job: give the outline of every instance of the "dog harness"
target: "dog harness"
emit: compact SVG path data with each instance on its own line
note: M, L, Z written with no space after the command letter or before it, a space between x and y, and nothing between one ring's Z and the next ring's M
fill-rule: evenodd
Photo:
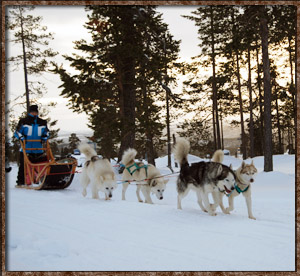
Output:
M245 192L249 189L250 185L249 185L243 190L236 185L235 184L235 188L236 190L239 194Z
M148 165L143 164L143 166L139 166L138 164L134 162L134 164L128 167L126 167L127 171L131 174L129 175L133 175L135 171L137 171L143 168L145 168L146 176L147 178L147 173ZM134 166L134 168L131 172L131 167L132 169Z
M234 187L235 189L239 194L245 192L249 189L250 185L249 185L243 190L239 187L238 186L235 182L234 184ZM232 192L228 194L225 195L228 197L230 196Z

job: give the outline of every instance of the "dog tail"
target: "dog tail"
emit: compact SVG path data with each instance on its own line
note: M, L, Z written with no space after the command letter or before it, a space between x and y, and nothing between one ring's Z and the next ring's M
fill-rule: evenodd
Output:
M89 161L93 156L97 156L97 153L96 152L89 144L85 143L81 143L78 148L87 158Z
M217 150L213 155L212 160L213 162L222 163L224 158L224 152L221 150Z
M137 151L135 149L131 148L130 148L126 150L123 154L122 158L121 163L126 166L128 164L132 161L134 161L135 155L136 157Z
M176 143L173 151L175 159L180 163L180 167L181 166L188 163L188 159L187 159L189 151L190 151L190 145L189 141L183 138L177 138L176 141Z

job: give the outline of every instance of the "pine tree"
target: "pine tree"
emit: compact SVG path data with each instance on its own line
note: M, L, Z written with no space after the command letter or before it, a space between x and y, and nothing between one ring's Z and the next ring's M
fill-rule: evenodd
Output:
M78 146L81 140L77 137L76 133L71 133L68 140L69 142L69 147L68 147L72 153L75 149L77 149Z
M268 50L268 28L266 10L266 6L259 6L259 16L260 22L262 47L263 59L264 85L264 130L265 128L264 137L264 171L268 172L273 170L273 164L272 151L273 153L272 144L272 129L271 106L271 91L270 70L270 66Z
M86 112L89 116L90 127L94 129L96 138L101 144L101 148L111 149L115 152L117 143L121 143L117 158L120 160L123 152L126 148L135 146L136 138L143 137L145 133L150 142L147 148L148 155L151 151L155 135L160 135L161 131L159 122L160 116L154 102L161 97L156 91L161 91L161 83L164 77L162 73L177 57L179 49L178 42L174 40L168 32L167 25L162 23L161 15L157 14L153 6L92 6L87 8L93 12L88 17L86 27L91 34L93 42L89 44L84 41L76 41L75 48L83 52L83 56L64 57L71 62L71 66L79 71L78 75L71 76L61 67L56 66L55 72L59 73L63 83L63 90L62 95L69 98L71 106L75 111ZM167 34L168 39L165 43L166 52L162 48L164 35Z
M14 38L9 40L11 42L22 45L22 53L16 56L7 58L8 64L13 64L16 69L18 66L23 65L25 85L25 91L27 111L28 111L31 102L30 97L38 95L41 97L45 92L46 89L43 83L39 81L30 81L28 76L40 76L44 72L48 70L51 58L55 57L58 53L53 51L50 47L48 49L49 41L53 39L53 33L47 33L47 27L41 25L42 17L39 16L35 17L26 13L33 10L35 6L13 6L9 11L9 15L6 19L6 29L13 31Z
M212 105L213 129L215 145L215 149L221 148L221 140L220 129L218 103L218 99L217 66L217 59L220 54L220 48L224 42L224 38L223 34L226 27L224 28L225 21L227 10L224 6L200 6L196 11L192 12L193 16L183 16L186 18L195 21L195 25L198 27L198 31L200 42L199 46L201 47L202 52L202 56L210 57L207 61L206 66L211 66L212 71L210 80L212 92Z

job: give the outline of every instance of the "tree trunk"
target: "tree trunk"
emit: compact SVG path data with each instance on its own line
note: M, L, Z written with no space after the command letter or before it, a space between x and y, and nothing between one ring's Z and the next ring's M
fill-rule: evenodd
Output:
M135 111L136 103L135 73L135 60L133 55L131 52L132 47L130 46L135 42L134 35L134 26L132 16L129 12L122 19L128 27L128 31L124 38L124 44L125 46L124 51L126 54L120 55L121 81L121 85L118 86L122 88L120 103L123 105L120 108L122 118L121 125L121 142L119 154L118 159L120 160L124 151L129 148L134 148L135 144L135 123L136 115Z
M210 18L211 20L211 37L212 43L211 41L212 55L212 62L213 76L212 80L213 96L213 103L215 115L216 131L216 143L217 149L220 149L221 147L220 128L218 114L217 86L216 85L216 73L215 54L215 43L214 39L213 14L213 10L211 6L210 10L211 14Z
M276 86L275 89L276 105L276 113L277 121L278 137L278 142L279 154L283 154L283 149L281 135L281 130L280 117L279 110L278 99L278 95L276 90Z
M294 117L294 124L296 124L297 109L296 104L296 98L295 93L296 95L296 90L294 84L293 66L292 51L291 43L291 39L292 38L288 37L288 41L289 47L288 45L289 56L290 70L291 82L291 86L292 90L290 91L292 95L293 102L293 106L294 112L293 111Z
M250 141L250 157L253 158L254 156L254 138L253 119L253 108L252 93L252 89L251 70L251 60L250 45L248 45L248 58L247 56L248 62L248 83L249 97L250 107L249 105L250 113L250 121L249 125Z
M212 115L213 123L213 129L214 145L214 149L216 152L217 148L217 144L216 133L216 129L215 114L215 110L214 112L215 108L214 110L215 107L213 102L212 109L212 113L213 117Z
M239 103L240 111L241 139L242 141L241 148L243 156L243 160L247 158L246 146L245 135L244 127L243 110L242 94L241 89L240 71L239 58L239 41L236 41L236 39L234 36L233 55L232 61L233 59L233 66L234 64L234 55L236 58L236 75L238 82L238 87ZM236 27L234 10L232 8L232 14L231 14L233 30L232 29L234 35L237 32Z
M28 78L27 67L27 63L26 52L24 36L23 21L23 17L21 13L21 8L20 11L21 17L20 15L21 23L21 30L22 36L21 34L22 39L22 43L23 57L24 75L25 85L26 105L26 107L28 114L29 112L30 101L29 94Z
M124 68L123 89L123 94L122 92L123 100L122 98L123 106L123 115L121 129L121 143L119 156L121 156L126 149L130 148L134 148L135 142L135 104L136 100L135 95L136 97L135 84L135 68L134 61L131 57L126 59Z
M167 143L168 161L168 168L173 172L171 161L171 143L170 126L169 109L169 93L167 89L166 92L166 110L167 114L166 114L167 132Z
M238 89L239 99L240 113L240 117L241 123L240 121L241 127L241 135L242 143L241 148L244 161L247 157L246 144L244 125L243 110L242 94L241 89L240 71L239 62L239 54L237 49L236 51L236 61L237 71L236 73L238 81Z
M260 121L261 143L260 142L261 148L261 155L265 154L264 153L264 130L263 132L264 126L264 121L263 102L263 97L261 87L260 67L259 60L259 49L258 44L256 39L256 53L257 71L257 82L259 93L259 101L260 117Z
M173 143L175 146L176 142L176 138L174 133L173 135ZM178 168L178 164L175 159L175 168Z
M271 93L270 70L270 65L268 51L268 30L266 14L266 10L265 6L259 6L259 15L261 35L262 45L263 62L264 82L264 171L268 172L273 170L272 147L272 128L271 107Z
M144 118L146 127L145 129L146 141L146 152L148 163L153 164L155 167L155 156L153 142L153 137L150 126L149 125L149 102L148 100L147 89L144 81L142 85L143 97L143 107L145 114ZM145 71L143 70L142 74L145 80Z
M220 110L220 117L221 131L221 149L224 150L224 139L223 124L223 120L222 113Z

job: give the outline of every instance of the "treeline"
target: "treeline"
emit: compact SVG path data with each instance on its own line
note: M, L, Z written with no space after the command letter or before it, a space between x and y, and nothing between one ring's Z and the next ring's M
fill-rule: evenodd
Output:
M192 20L198 28L199 44L199 55L190 63L178 64L180 41L176 41L154 6L87 6L85 10L90 11L85 27L92 37L92 44L82 40L75 42L75 49L81 51L81 55L64 56L78 72L72 75L61 66L55 65L54 71L60 75L63 89L61 95L69 99L72 108L78 112L85 112L89 117L89 125L94 131L94 138L100 147L102 155L108 158L118 156L119 160L124 150L129 147L134 147L153 164L157 151L170 142L170 130L167 140L163 131L168 126L170 118L174 121L187 115L186 120L178 125L181 135L189 138L195 150L206 153L224 147L223 136L223 123L225 119L237 118L231 122L240 126L243 157L259 155L271 156L275 153L283 153L284 142L291 151L295 143L295 118L296 114L295 95L295 38L296 8L292 6L201 6L189 16L185 16L187 20ZM180 76L186 77L182 93L174 95L169 88L176 84ZM32 39L23 35L23 41ZM272 164L269 158L268 171Z
M189 137L195 149L209 151L224 147L223 136L223 122L225 118L235 118L232 123L240 126L243 158L265 155L267 162L265 170L272 170L272 153L283 153L284 140L290 149L294 148L296 107L295 100L295 52L296 6L201 6L185 19L194 21L198 29L199 45L199 56L193 58L193 62L181 64L177 63L180 42L174 39L155 6L89 6L85 9L92 11L85 26L92 36L92 44L83 40L75 42L75 49L82 51L82 55L64 56L79 73L71 76L63 67L56 66L55 72L60 74L63 90L61 95L70 99L70 103L75 111L88 113L90 126L101 149L101 154L107 157L120 156L127 147L135 147L153 163L156 156L155 150L167 142L163 139L163 130L165 126L165 102L166 93L162 87L175 83L179 74L185 75L184 88L179 100L167 90L167 95L170 100L171 115L194 115L178 125L181 135Z
M296 23L296 7L292 6L201 6L189 16L184 16L188 19L194 21L198 29L200 53L191 64L185 64L182 71L188 75L185 84L185 93L189 95L192 104L186 107L186 111L195 109L195 119L185 122L184 126L187 130L195 128L194 122L201 122L201 126L209 127L208 121L213 121L213 148L223 148L222 137L222 123L224 118L239 117L231 123L240 125L243 158L265 155L269 163L265 165L265 170L272 170L272 162L271 157L273 153L283 153L283 143L285 142L290 151L294 148L295 140L296 105L295 100L296 91L294 78L295 74L295 45ZM202 112L197 114L199 107Z

